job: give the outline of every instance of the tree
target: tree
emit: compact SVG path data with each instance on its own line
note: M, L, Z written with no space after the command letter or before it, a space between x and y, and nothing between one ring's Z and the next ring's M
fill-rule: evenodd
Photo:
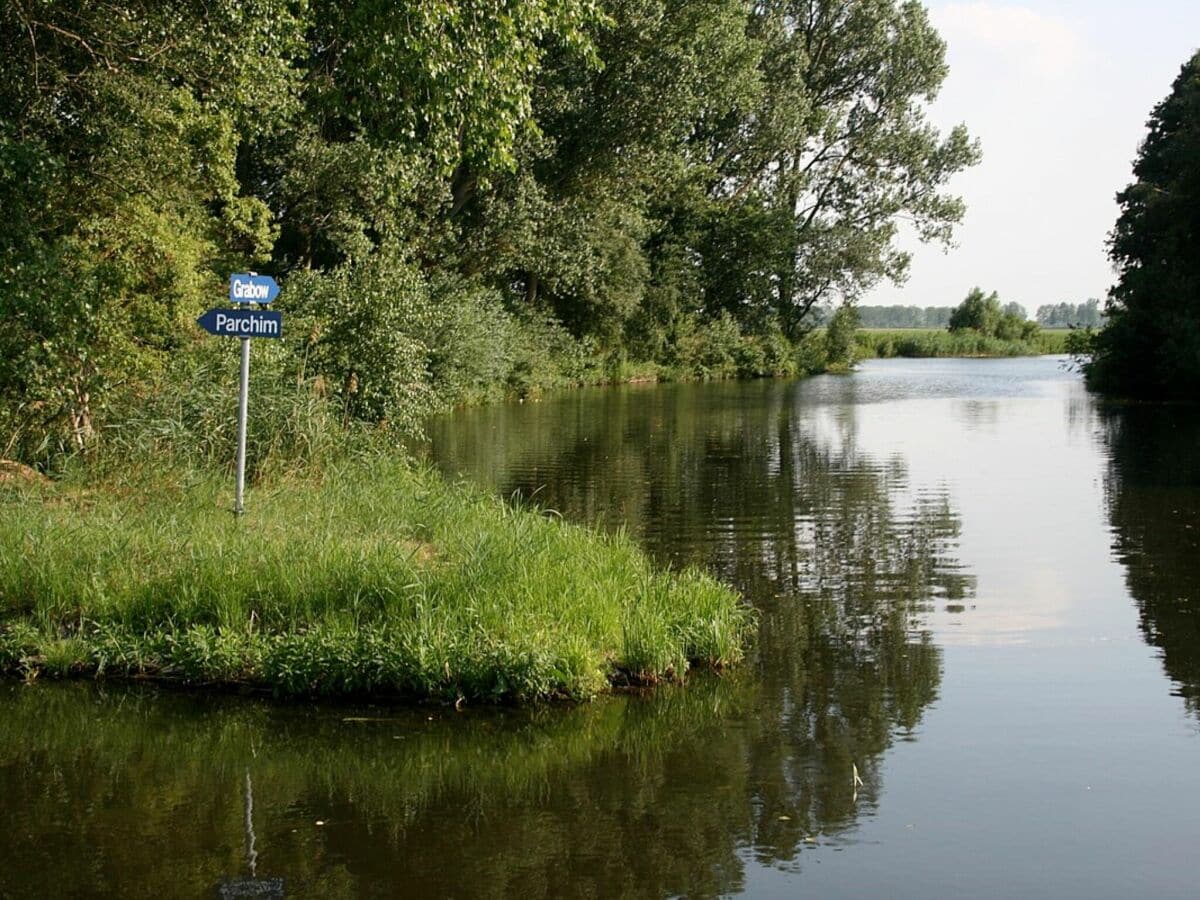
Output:
M705 304L708 285L693 271L708 242L707 225L736 231L739 222L724 223L707 205L704 189L712 174L688 144L705 121L724 118L757 103L759 48L747 37L747 7L738 0L612 0L603 5L608 20L589 31L603 66L588 65L585 58L552 47L538 82L533 109L539 135L523 139L517 151L519 166L465 208L462 223L468 242L469 267L528 305L540 304L553 310L576 334L597 337L606 348L628 339L640 346L659 346L689 312L719 316L721 303ZM622 327L636 315L635 335L622 335ZM722 285L720 296L736 295ZM763 254L750 243L746 252Z
M1036 318L1038 323L1047 328L1064 328L1073 327L1094 328L1100 326L1103 320L1099 300L1093 298L1077 305L1066 302L1042 305L1037 309Z
M265 261L274 237L270 211L262 199L237 181L238 139L255 137L284 120L293 107L296 78L289 61L301 45L301 24L285 5L269 2L160 3L68 0L57 3L12 2L0 7L0 54L6 69L0 84L0 331L0 457L26 446L28 454L63 445L82 450L97 432L97 418L114 391L148 383L181 340L204 299L219 296L220 278L213 272ZM271 49L247 54L246 46Z
M1002 313L997 291L986 296L981 288L975 287L968 294L962 303L952 311L947 329L952 332L967 330L974 330L988 336L994 335L1001 319Z
M1200 56L1198 52L1183 66L1170 95L1153 109L1148 125L1149 131L1134 165L1135 181L1117 196L1121 212L1110 239L1109 254L1117 269L1118 281L1110 292L1105 310L1107 325L1094 337L1092 359L1084 366L1090 383L1100 391L1137 396L1196 400L1200 386L1200 164Z
M951 312L948 328L951 332L973 330L984 336L1007 341L1028 341L1038 332L1038 324L1026 320L1024 307L1014 301L1001 306L997 292L986 295L977 287L972 289L962 303Z
M943 191L950 176L978 159L978 149L961 126L943 135L925 120L925 109L946 75L944 47L920 5L892 0L793 0L750 5L738 0L610 0L603 6L610 23L592 30L602 69L552 55L535 94L534 115L545 142L528 141L519 169L469 213L473 263L530 301L548 302L575 332L613 341L622 322L670 331L691 315L712 321L727 313L752 333L782 329L794 339L813 325L808 312L821 302L853 301L881 278L902 279L908 256L893 245L897 219L908 218L924 240L946 240L962 213L962 202Z
M1101 326L1103 322L1103 315L1100 308L1100 301L1095 298L1091 298L1084 303L1078 305L1075 315L1075 321L1070 323L1078 327L1093 328Z
M925 105L934 99L946 75L945 47L920 3L889 0L772 0L755 5L749 28L761 46L762 101L736 115L708 122L698 135L715 174L709 190L712 199L763 210L764 246L780 248L758 264L770 277L772 308L791 337L803 331L805 316L817 303L841 299L853 302L880 279L903 280L910 257L894 245L897 218L905 216L923 241L948 241L965 208L959 199L942 191L951 175L978 161L979 149L961 125L943 135L925 120Z

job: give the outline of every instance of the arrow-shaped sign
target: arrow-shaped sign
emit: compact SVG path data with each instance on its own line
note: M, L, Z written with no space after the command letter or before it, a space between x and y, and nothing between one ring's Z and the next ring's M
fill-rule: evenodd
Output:
M247 338L261 337L270 338L282 338L282 314L275 311L215 308L209 310L197 319L197 324L213 335Z
M233 303L270 303L277 297L280 291L279 286L272 277L249 273L233 274L230 279L229 298Z

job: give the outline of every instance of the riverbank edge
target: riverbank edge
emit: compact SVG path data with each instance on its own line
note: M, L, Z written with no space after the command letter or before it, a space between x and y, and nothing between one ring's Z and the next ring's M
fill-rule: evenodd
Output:
M944 329L889 329L858 329L855 333L854 356L848 364L823 362L819 368L790 367L753 372L723 370L702 374L653 362L626 362L614 372L557 384L533 385L517 390L506 390L474 397L454 404L446 412L483 407L497 403L539 401L581 390L636 386L770 380L801 380L826 374L841 375L850 373L858 363L872 359L903 358L938 358L991 359L1066 355L1070 353L1066 340L1070 330L1043 329L1033 341L1005 341L973 335L964 340ZM929 350L906 346L903 341L936 336ZM892 349L880 348L876 343L888 339L894 342Z
M1028 356L1062 355L1069 353L1068 340L1070 331L1052 331L1043 329L1031 340L1005 340L986 336L970 330L951 332L944 329L860 329L855 336L856 361L879 358L1010 358Z
M226 479L211 472L160 473L98 485L73 482L0 484L0 673L11 678L77 678L151 681L203 689L261 692L292 698L316 697L500 704L589 699L603 693L681 680L693 669L723 670L740 662L755 629L755 614L737 593L698 569L661 570L625 534L606 534L562 521L532 508L518 509L400 459L377 459L314 476L258 486L244 522L229 515Z

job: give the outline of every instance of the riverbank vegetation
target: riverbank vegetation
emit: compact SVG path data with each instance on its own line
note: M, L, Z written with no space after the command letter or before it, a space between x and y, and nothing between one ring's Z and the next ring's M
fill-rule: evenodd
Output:
M1068 352L1068 333L1044 331L1037 322L1027 320L1024 308L1016 303L1001 305L997 292L987 294L974 287L960 305L950 310L946 329L866 329L856 335L856 358L925 357L993 357L1053 354Z
M0 671L26 676L152 677L194 684L263 688L281 695L375 695L492 702L590 696L614 684L648 683L681 677L693 663L722 667L740 660L751 619L734 592L697 571L657 573L629 538L598 534L486 497L384 456L363 456L313 476L261 485L245 518L230 516L228 483L203 470L129 473L97 490L68 476L57 483L0 487Z
M1106 324L1094 335L1080 331L1075 350L1085 359L1084 368L1090 385L1104 393L1144 399L1166 399L1195 403L1200 393L1200 168L1196 162L1200 157L1200 56L1199 52L1184 64L1169 94L1151 113L1148 132L1134 165L1135 181L1117 196L1121 212L1110 239L1109 254L1119 276L1105 307Z
M628 378L800 374L827 365L811 344L814 308L853 301L879 280L903 276L908 258L892 241L901 217L925 240L946 241L964 209L944 188L951 176L977 160L978 149L962 126L940 134L925 113L947 73L944 45L919 3L884 2L745 4L737 0L547 0L518 4L325 0L297 5L240 0L176 4L105 0L85 3L7 4L0 10L0 204L0 457L52 468L64 453L96 452L126 411L173 392L207 349L193 320L222 297L229 273L250 268L279 278L285 335L276 365L297 380L315 379L342 419L405 430L433 409L501 395Z
M1007 340L987 335L971 330L957 332L935 329L862 329L856 335L856 356L860 359L905 357L910 358L961 357L1007 357L1061 354L1068 353L1070 332L1040 330L1029 339Z
M876 282L903 277L909 259L893 241L901 218L925 241L948 242L964 208L945 185L980 154L963 125L940 133L925 116L946 75L945 48L921 5L890 0L748 4L735 0L536 0L528 3L214 0L165 4L141 0L0 6L0 459L28 465L60 482L5 488L0 536L0 623L7 669L30 673L137 673L269 687L284 693L391 691L456 699L587 695L613 679L677 676L689 660L734 661L745 624L732 594L696 574L656 575L629 545L471 499L407 469L397 448L437 409L561 387L626 380L808 374L853 364L853 303ZM234 455L235 342L202 336L195 318L223 300L230 272L269 273L281 282L282 340L255 342L248 461L258 523L225 520L219 495ZM372 471L340 462L365 453L378 460ZM829 308L829 327L818 329L813 310Z

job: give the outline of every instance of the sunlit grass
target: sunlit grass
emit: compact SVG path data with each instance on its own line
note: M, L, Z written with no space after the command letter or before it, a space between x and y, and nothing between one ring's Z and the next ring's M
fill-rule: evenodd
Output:
M597 534L441 481L437 476L383 456L327 469L322 475L260 487L249 496L246 517L231 516L228 479L198 471L145 472L95 488L73 483L2 489L0 508L0 669L29 676L143 675L206 683L263 687L284 695L391 694L422 698L500 701L592 696L614 682L648 682L681 676L691 664L722 666L739 661L751 616L733 592L700 572L658 573L628 537Z

